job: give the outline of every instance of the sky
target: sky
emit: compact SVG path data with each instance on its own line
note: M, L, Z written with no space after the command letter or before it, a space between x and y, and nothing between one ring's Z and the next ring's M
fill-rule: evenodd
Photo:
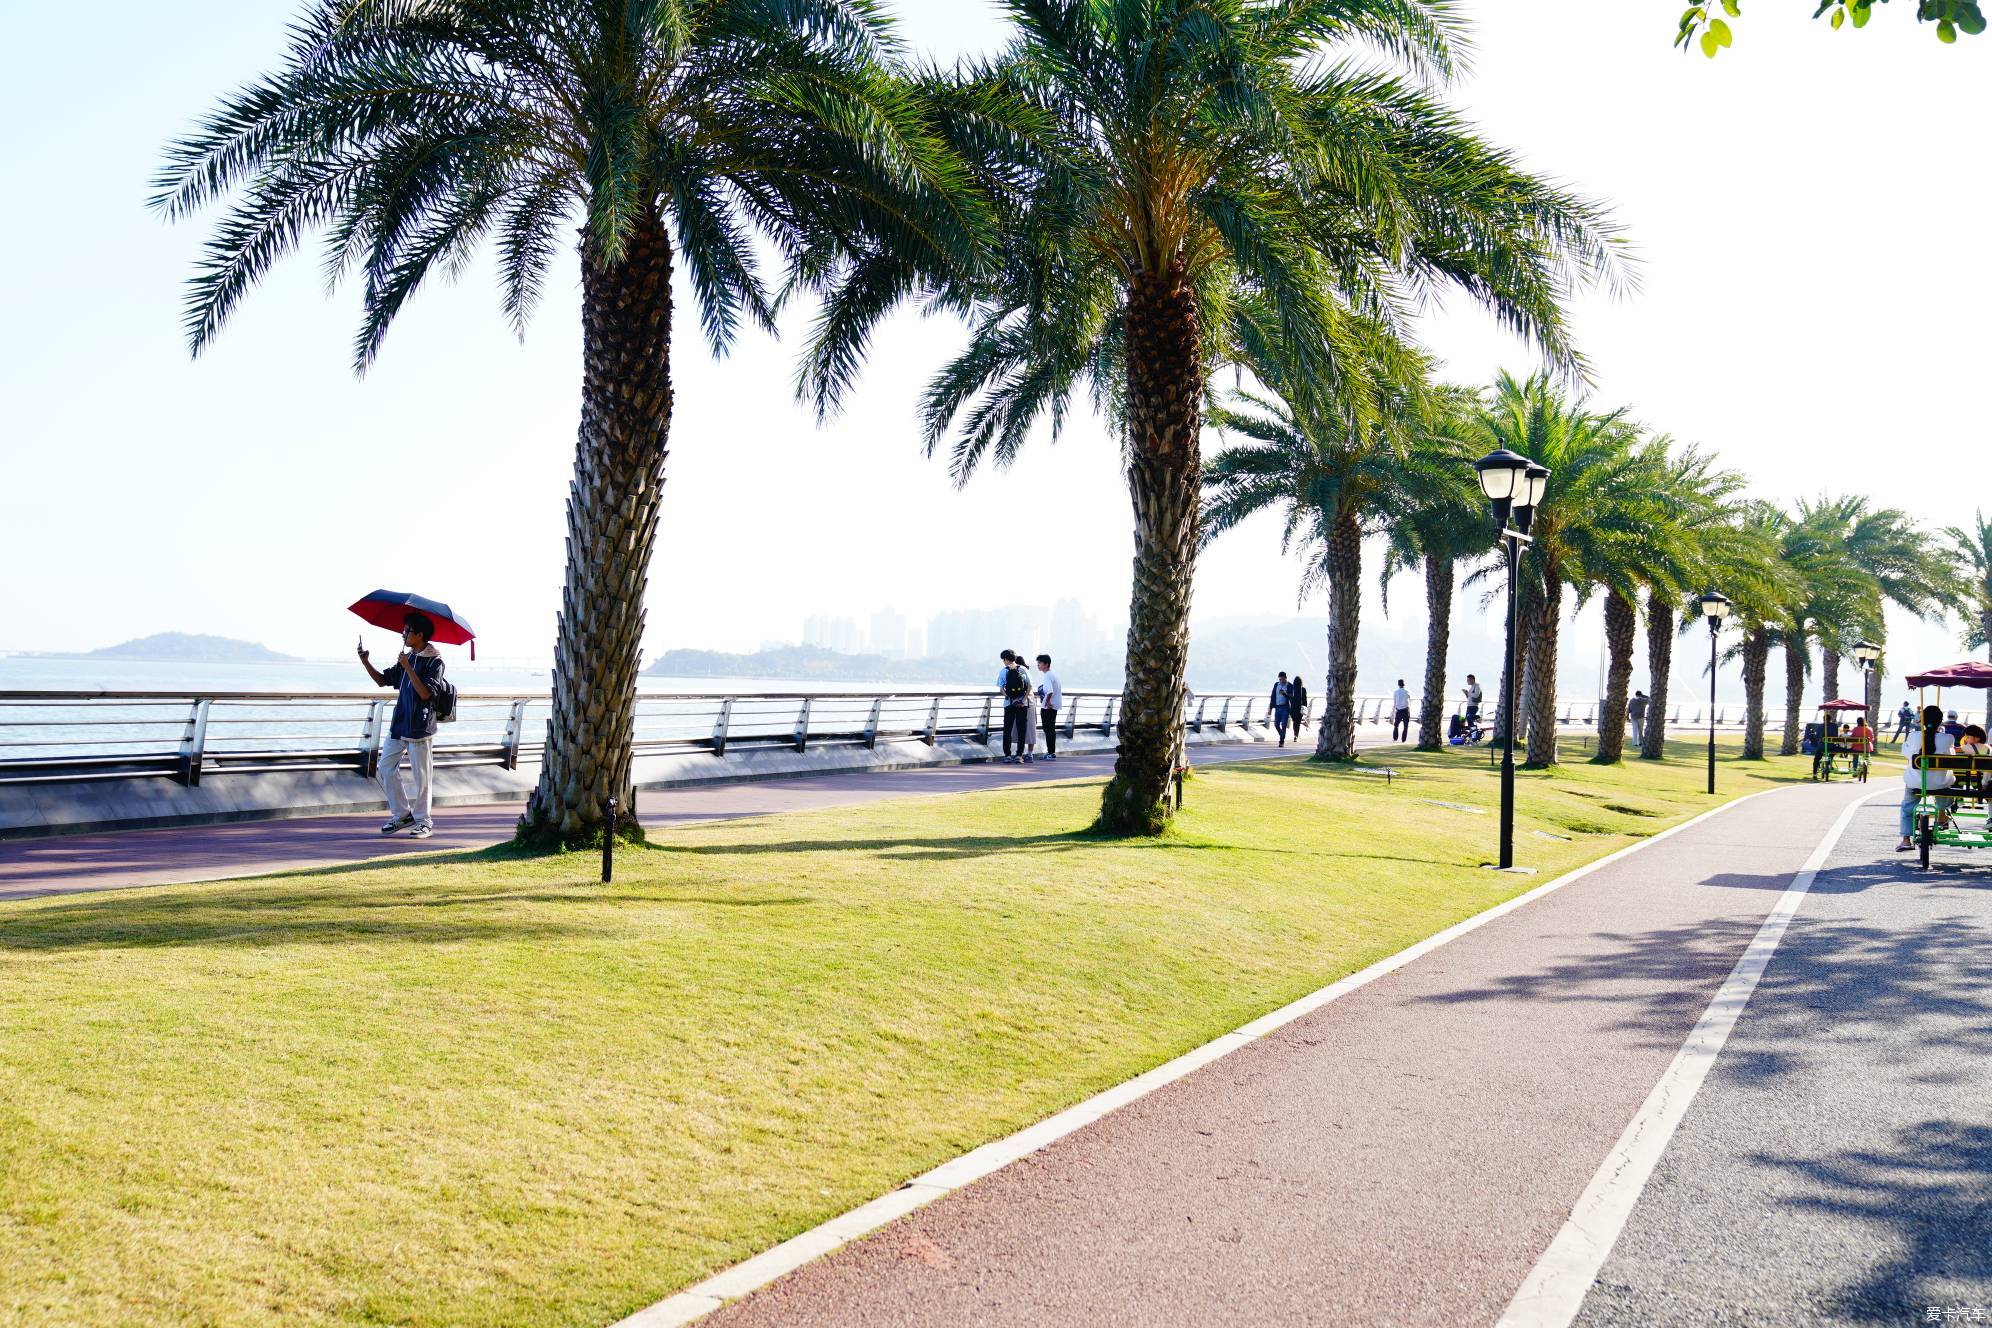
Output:
M325 290L314 249L298 252L249 297L209 353L191 360L179 325L182 289L212 217L168 226L143 206L163 145L225 91L276 65L290 6L268 0L213 0L197 8L110 3L83 21L60 5L16 12L0 60L0 251L11 258L0 330L0 651L82 649L168 629L247 637L292 654L331 658L351 649L355 625L342 606L376 586L418 590L463 607L492 658L550 656L579 396L578 270L567 259L523 343L506 332L487 264L417 296L363 380L350 371L358 292ZM1584 194L1608 202L1638 254L1642 289L1627 298L1587 293L1574 307L1595 401L1713 450L1767 498L1860 491L1939 527L1973 518L1981 424L1971 365L1984 362L1992 275L1976 256L1986 190L1961 130L1986 122L1992 38L1939 46L1929 30L1885 9L1859 34L1808 21L1807 0L1749 5L1731 50L1714 62L1670 47L1677 7L1650 0L1462 0L1474 44L1472 70L1445 94L1488 136ZM921 449L913 409L921 385L961 339L955 325L905 312L882 329L860 388L841 416L820 426L789 392L794 345L749 335L721 362L704 352L680 295L670 464L648 602L647 656L678 645L736 650L799 637L804 615L897 609L918 620L946 608L1077 598L1102 620L1124 619L1133 540L1115 447L1090 415L959 490ZM1195 595L1199 618L1295 613L1299 569L1269 516L1224 537L1202 559ZM1420 332L1456 382L1535 367L1531 354L1472 308L1452 301L1426 310ZM999 44L1003 21L985 0L900 0L901 35L939 60ZM1905 664L1960 658L1954 627L1891 622L1891 642ZM1412 581L1365 609L1365 632L1422 635L1421 594ZM1565 650L1596 652L1595 608L1574 626ZM1491 642L1499 624L1482 615L1466 627Z

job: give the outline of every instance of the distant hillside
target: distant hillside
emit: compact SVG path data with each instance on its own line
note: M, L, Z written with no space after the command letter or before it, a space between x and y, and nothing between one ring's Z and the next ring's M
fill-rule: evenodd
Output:
M87 652L77 657L196 663L293 662L295 658L271 650L261 644L209 635L168 632L160 633Z

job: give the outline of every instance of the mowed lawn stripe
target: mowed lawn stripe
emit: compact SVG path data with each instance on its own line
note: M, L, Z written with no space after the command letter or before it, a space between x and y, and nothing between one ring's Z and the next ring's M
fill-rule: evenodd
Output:
M1292 761L1215 770L1195 777L1178 831L1155 843L1107 843L1074 833L1098 804L1095 780L681 828L619 858L617 884L599 886L593 855L527 859L497 851L241 881L0 904L0 1320L42 1324L605 1323L892 1187L910 1176L1134 1075L1539 882L1711 806L1690 746L1667 762L1567 768L1521 780L1521 856L1545 873L1532 879L1484 872L1495 823L1438 802L1493 806L1495 778L1479 755L1387 753L1395 781ZM1800 775L1797 762L1724 763L1728 796Z

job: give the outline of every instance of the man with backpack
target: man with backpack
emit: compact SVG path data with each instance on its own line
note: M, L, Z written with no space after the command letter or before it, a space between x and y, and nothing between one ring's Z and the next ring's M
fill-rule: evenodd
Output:
M424 613L410 612L403 622L403 649L396 663L384 672L374 669L362 639L357 652L361 663L376 686L398 689L388 736L382 744L378 778L389 805L389 818L380 831L388 836L412 825L411 838L424 839L432 835L432 744L439 719L454 712L454 690L444 679L444 662L432 643L434 624ZM405 786L400 768L405 755L414 779L412 792Z
M1030 758L1027 748L1030 711L1033 703L1032 688L1022 657L1012 650L1006 649L1001 652L1002 667L997 685L1003 700L1003 749L1005 763L1017 764L1028 762Z

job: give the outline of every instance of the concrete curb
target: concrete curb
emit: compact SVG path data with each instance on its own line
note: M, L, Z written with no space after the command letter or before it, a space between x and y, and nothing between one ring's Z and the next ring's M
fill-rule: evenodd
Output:
M772 1247L616 1322L611 1328L679 1328L923 1206L1038 1151L1114 1111L1409 964L1444 945L1608 865L1754 799L1788 789L1775 788L1744 795L1581 866L1455 924L1400 951L1006 1137L987 1143L904 1183L901 1187Z

